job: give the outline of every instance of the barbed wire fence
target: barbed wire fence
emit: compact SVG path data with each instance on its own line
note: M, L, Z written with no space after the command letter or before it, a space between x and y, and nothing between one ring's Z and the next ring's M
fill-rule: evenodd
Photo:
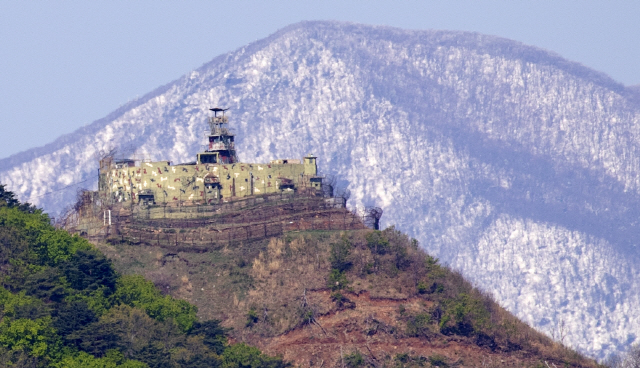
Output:
M351 211L346 209L346 198L342 196L327 197L314 195L304 192L283 192L275 194L242 198L232 201L213 204L187 203L176 203L153 206L132 206L127 203L122 203L100 206L100 200L95 192L84 191L78 194L78 203L65 221L64 227L94 241L102 240L195 250L200 250L240 241L248 241L277 236L282 236L285 232L324 230L352 230L370 228L377 229L382 210L378 208L355 209Z

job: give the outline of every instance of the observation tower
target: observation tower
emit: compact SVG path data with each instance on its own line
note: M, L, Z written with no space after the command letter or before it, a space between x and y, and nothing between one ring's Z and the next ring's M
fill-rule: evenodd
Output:
M228 129L228 117L224 116L227 109L217 107L209 109L214 113L214 117L209 117L208 123L211 131L207 134L208 140L208 147L202 152L197 155L197 164L232 164L238 162L234 144L234 134Z

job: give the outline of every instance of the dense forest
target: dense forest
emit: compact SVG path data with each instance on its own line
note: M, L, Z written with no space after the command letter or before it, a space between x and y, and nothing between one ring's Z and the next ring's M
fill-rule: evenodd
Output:
M138 275L119 276L108 259L84 239L53 227L50 218L42 211L27 203L20 203L12 192L0 184L0 367L125 367L129 368L156 367L285 367L290 365L281 359L262 354L259 349L242 343L230 344L227 338L228 330L222 328L217 320L202 321L196 316L197 308L185 301L160 293L153 283Z

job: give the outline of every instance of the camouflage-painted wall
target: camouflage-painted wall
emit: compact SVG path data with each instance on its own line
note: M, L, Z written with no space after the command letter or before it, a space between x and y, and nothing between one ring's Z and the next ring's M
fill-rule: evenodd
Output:
M299 160L276 160L268 164L254 164L246 163L222 164L170 165L168 161L152 162L141 162L136 166L127 166L119 168L113 163L101 171L99 190L116 202L124 202L132 200L136 203L153 195L155 204L183 201L196 201L200 203L210 203L233 198L306 188L320 189L321 181L317 174L316 157L306 156L301 164Z

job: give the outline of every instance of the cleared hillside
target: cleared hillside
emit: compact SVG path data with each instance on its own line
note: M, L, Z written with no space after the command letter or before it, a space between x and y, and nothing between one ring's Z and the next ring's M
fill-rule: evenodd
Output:
M115 239L97 246L113 261L119 272L143 274L169 295L186 300L198 306L198 316L203 319L219 319L224 327L231 328L230 335L233 341L241 341L256 345L268 353L278 355L300 367L435 366L544 367L546 361L550 366L595 367L595 363L530 328L499 306L490 296L475 289L458 273L453 272L422 251L417 242L392 227L383 231L367 230L291 230L280 236L260 240L236 241L200 249L176 249L174 245L132 244Z

